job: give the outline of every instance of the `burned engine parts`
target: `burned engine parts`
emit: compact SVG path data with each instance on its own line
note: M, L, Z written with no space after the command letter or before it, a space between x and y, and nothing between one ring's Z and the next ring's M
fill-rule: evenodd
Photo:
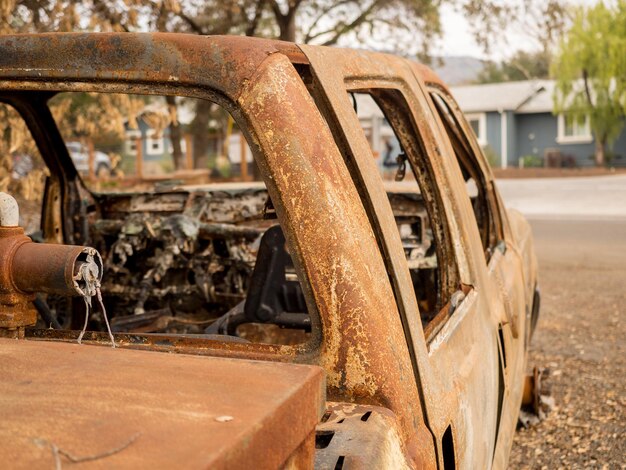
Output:
M103 254L105 274L102 289L106 306L112 314L112 329L117 332L202 334L207 326L246 298L249 282L257 257L261 236L275 221L263 220L263 209L267 194L263 188L253 190L185 192L164 193L158 197L141 195L120 195L102 200L103 217L91 227L91 240Z

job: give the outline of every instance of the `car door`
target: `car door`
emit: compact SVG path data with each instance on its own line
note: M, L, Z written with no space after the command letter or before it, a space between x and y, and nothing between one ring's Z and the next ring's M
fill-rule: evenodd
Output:
M481 235L490 284L500 300L496 318L499 353L500 357L499 366L502 381L499 387L499 406L497 448L493 458L499 467L503 465L510 449L511 433L515 428L520 403L525 365L527 318L530 309L526 302L523 276L522 261L517 247L505 229L505 219L500 209L493 179L476 139L463 115L451 96L439 88L431 86L429 92L455 153L455 160L465 179L477 226ZM475 195L471 190L471 186L475 186Z
M483 256L476 225L470 218L471 206L462 193L464 185L459 171L441 155L453 153L437 125L438 118L431 109L432 104L404 61L384 55L367 56L343 51L341 57L333 57L334 51L302 47L320 83L310 88L321 107L350 168L386 259L388 272L394 288L412 357L429 428L436 446L439 468L489 468L492 463L497 422L499 353L494 309L496 302L487 297L487 267L477 262ZM403 243L389 198L385 192L368 138L361 128L358 113L358 100L351 97L353 93L368 93L380 107L403 148L404 175L414 173L416 189L425 205L437 249L436 311L433 317L421 315L416 288Z

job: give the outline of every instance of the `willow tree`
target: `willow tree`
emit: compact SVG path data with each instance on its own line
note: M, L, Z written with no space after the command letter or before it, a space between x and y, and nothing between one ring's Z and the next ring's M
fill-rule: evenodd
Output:
M576 11L572 27L561 42L559 50L551 67L551 74L556 78L556 88L554 98L554 113L565 113L567 120L583 121L588 118L595 140L595 163L599 166L605 165L606 144L611 145L620 134L625 125L626 109L626 0L618 0L613 6L607 6L602 2L590 8L581 8Z

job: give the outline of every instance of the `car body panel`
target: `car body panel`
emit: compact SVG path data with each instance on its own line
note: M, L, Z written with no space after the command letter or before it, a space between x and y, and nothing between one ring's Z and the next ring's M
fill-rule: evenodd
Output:
M180 355L161 355L140 351L127 351L123 354L109 348L31 341L21 343L8 339L0 339L0 372L3 378L0 387L2 414L0 457L22 468L55 467L56 448L76 456L95 455L127 445L120 451L101 459L106 466L115 468L160 467L211 468L279 468L296 452L306 452L310 459L314 446L314 428L324 412L325 385L323 372L320 367ZM273 440L280 440L282 446L270 447ZM244 452L240 442L248 443ZM296 409L297 419L292 418Z

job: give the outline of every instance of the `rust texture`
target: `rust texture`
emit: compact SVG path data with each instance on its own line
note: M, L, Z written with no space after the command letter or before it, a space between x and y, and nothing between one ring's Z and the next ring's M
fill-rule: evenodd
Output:
M109 468L181 467L190 468L277 468L289 461L300 462L304 460L300 454L310 458L314 440L314 429L324 410L324 375L320 367L192 356L159 354L137 351L125 351L123 355L109 348L29 341L19 342L0 339L0 404L3 424L0 428L0 457L3 462L17 462L24 468L55 468L51 445L77 456L102 454L136 437L124 450L91 463ZM67 419L50 419L51 414L62 410Z
M20 227L0 227L0 328L14 329L35 324L37 315L32 303L37 292L51 293L68 296L87 295L88 291L84 280L79 277L80 264L87 262L88 255L95 258L101 276L102 261L95 249L77 246L34 243Z
M381 407L348 403L329 402L323 420L317 427L316 453L315 464L317 468L336 468L337 463L342 461L345 467L358 469L377 468L407 469L412 467L413 463L407 460L403 449L403 445L397 417L387 409Z
M285 217L288 230L296 240L291 244L301 249L301 262L311 281L324 332L320 363L326 369L330 397L385 405L399 415L408 452L422 464L425 458L416 442L423 432L419 400L400 319L393 314L395 302L386 274L385 267L372 230L349 173L328 129L306 89L288 61L278 54L270 57L263 65L257 85L240 98L241 107L251 114L261 146L266 149L264 165L274 170L276 175L268 186L269 195L276 204L279 217ZM313 126L320 131L312 139L308 126ZM405 380L386 380L388 376L405 378Z
M16 252L25 245L33 242L26 236L20 227L0 227L0 328L13 329L36 324L37 313L32 303L35 296L33 291L26 292L18 290L14 283L13 264Z
M46 239L89 244L102 252L104 302L110 302L117 342L124 348L317 365L324 369L330 414L317 430L336 439L315 454L321 465L369 466L430 468L443 467L444 438L454 442L454 459L459 468L504 468L522 397L522 378L530 332L528 326L537 279L530 228L520 215L505 212L486 161L473 137L468 147L477 158L474 175L489 193L489 210L497 219L498 248L487 259L455 150L432 98L435 93L449 101L464 133L472 134L444 84L426 67L383 54L304 46L244 37L203 37L169 34L80 34L0 36L0 96L14 104L34 131L52 172L43 226ZM227 109L246 137L265 185L236 187L182 187L152 194L94 195L89 227L82 234L71 221L78 216L80 185L68 153L55 148L55 137L63 145L57 129L34 104L59 91L175 94L209 100ZM244 313L263 238L279 226L284 234L279 244L290 258L284 276L298 279L306 325L295 333L282 325L255 325L234 333L214 327ZM0 294L26 312L34 290L67 293L78 251L72 247L36 247L19 232L0 237ZM384 187L349 93L370 92L396 131L421 190ZM106 372L120 384L151 384L155 376L209 377L214 364L229 379L240 373L231 360L204 357L176 359L166 353L149 362L143 351L125 351L117 357L120 373ZM288 467L304 465L312 457L311 427L298 427L299 437L271 463ZM52 341L73 341L78 333L65 324L66 330L28 329L29 351L70 351ZM418 303L412 280L413 269L439 269L442 299ZM280 433L288 435L305 404L305 394L273 421L279 430L253 442L268 449ZM246 391L275 385L251 369L250 382L232 382L230 390L241 403L247 403ZM358 455L357 448L383 442L384 453ZM103 344L108 338L96 330L85 334L86 343ZM402 236L397 229L399 225L419 225L421 232ZM135 360L146 367L130 377L124 368ZM66 374L78 376L78 364L71 363ZM247 453L235 448L232 459L245 459ZM268 371L282 370L283 364L264 364ZM216 391L218 400L230 400L224 390ZM103 364L114 352L97 353ZM195 391L210 382L197 381L190 386ZM46 266L34 266L42 257L51 257ZM196 394L185 403L202 399Z

